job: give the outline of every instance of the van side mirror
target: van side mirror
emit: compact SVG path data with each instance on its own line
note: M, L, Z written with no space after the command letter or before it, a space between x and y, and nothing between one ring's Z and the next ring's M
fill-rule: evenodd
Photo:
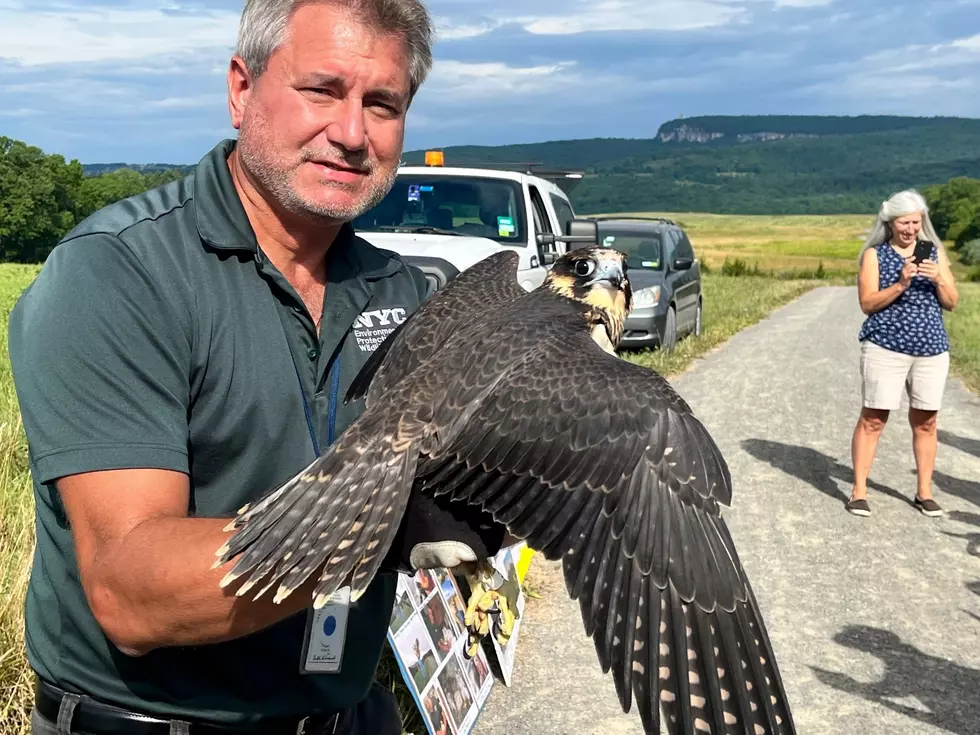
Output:
M595 221L584 219L573 219L566 222L564 235L561 239L569 244L569 250L578 249L588 247L594 247L598 245L598 227Z
M676 257L673 264L673 269L678 270L687 270L693 267L693 259L685 257Z
M556 235L549 233L537 233L536 242L540 245L552 245L559 240L569 244L569 250L587 247L592 247L598 245L598 228L596 222L584 219L574 219L568 221L565 226L565 233L561 235Z

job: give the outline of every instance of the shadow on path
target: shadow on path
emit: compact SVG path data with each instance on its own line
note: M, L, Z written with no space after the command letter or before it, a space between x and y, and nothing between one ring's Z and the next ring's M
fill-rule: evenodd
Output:
M760 439L747 439L742 442L743 449L754 457L761 460L786 473L797 477L826 495L843 503L848 502L850 489L853 483L853 470L830 456L811 448L792 445ZM912 498L869 478L868 483L869 490L877 491L912 505ZM842 492L836 481L844 482L848 490Z
M834 640L841 645L875 655L884 665L884 674L880 681L865 683L843 674L810 667L822 683L846 693L857 695L920 722L926 723L960 735L976 735L980 714L980 671L929 655L906 643L892 632L867 626L850 626L836 635ZM900 701L911 699L920 701L927 711Z
M968 437L963 437L940 428L937 431L939 441L947 445L974 456L980 458L980 440L973 439Z
M945 531L943 533L950 537L960 539L967 541L967 553L975 557L980 558L980 532L970 532L962 534L952 533ZM975 526L980 528L980 514L957 511L949 511L948 516L951 520Z
M948 475L936 469L933 474L933 482L940 490L944 492L980 506L980 482L964 480Z
M980 580L975 580L975 581L966 583L967 589L975 594L975 595L980 596ZM980 616L970 611L964 611L969 616L979 623L980 623Z

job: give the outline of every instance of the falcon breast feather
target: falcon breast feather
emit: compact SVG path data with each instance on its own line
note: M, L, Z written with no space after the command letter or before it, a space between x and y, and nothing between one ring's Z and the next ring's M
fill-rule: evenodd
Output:
M581 248L559 258L541 287L527 293L516 281L517 252L499 252L464 271L411 315L377 350L350 387L346 400L365 399L365 411L317 460L265 498L238 511L216 565L236 560L222 583L244 582L236 594L275 589L277 601L316 577L315 606L321 606L337 588L350 584L352 600L364 593L388 551L413 491L479 506L549 560L560 560L568 594L579 603L585 632L592 638L601 669L611 674L624 712L637 708L646 733L661 733L795 733L795 727L762 615L719 508L731 504L732 477L716 443L685 402L659 374L614 356L632 300L624 254L604 248Z

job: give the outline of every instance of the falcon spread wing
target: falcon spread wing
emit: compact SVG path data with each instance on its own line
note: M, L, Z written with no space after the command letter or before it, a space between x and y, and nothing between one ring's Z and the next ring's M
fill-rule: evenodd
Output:
M240 556L224 583L247 576L239 595L265 579L263 592L279 583L278 600L318 571L317 606L342 584L351 584L353 600L366 590L391 542L413 489L481 506L549 559L561 559L568 592L577 601L603 670L611 672L622 707L629 712L634 696L646 732L659 733L661 707L668 733L794 733L792 717L758 605L718 508L731 503L731 476L718 447L681 397L658 374L609 355L591 337L597 304L612 305L607 286L619 280L592 267L610 251L591 250L567 256L553 267L562 277L530 293L517 293L513 265L498 272L488 263L481 277L462 275L403 324L382 360L370 367L368 408L321 458L266 498L240 511L218 563ZM492 308L467 294L482 287L496 299ZM607 281L597 297L590 290L596 281ZM613 334L622 320L605 320ZM445 313L455 298L461 312Z
M793 733L788 705L759 608L718 508L731 500L731 476L716 444L682 399L654 372L607 355L581 329L549 337L517 369L512 369L479 406L454 441L420 462L416 478L428 491L483 505L514 534L550 559L561 559L568 593L579 602L587 633L592 636L603 671L611 671L622 707L629 712L634 692L646 731L659 732L658 706L664 706L668 732Z

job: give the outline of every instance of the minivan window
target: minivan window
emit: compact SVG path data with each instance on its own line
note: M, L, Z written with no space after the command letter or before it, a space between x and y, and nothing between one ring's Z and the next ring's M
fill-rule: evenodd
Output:
M599 229L599 241L602 246L618 250L627 254L627 268L650 270L663 270L663 237L661 232L639 232L634 229L623 229L614 227L604 226L600 222Z
M674 257L676 261L677 258L686 258L692 260L696 259L693 248L687 236L683 233L679 233L679 240Z
M502 179L441 175L399 174L392 188L380 203L353 221L355 231L368 232L391 231L411 232L442 231L462 235L487 238L512 246L527 246L527 229L523 192L518 182Z

